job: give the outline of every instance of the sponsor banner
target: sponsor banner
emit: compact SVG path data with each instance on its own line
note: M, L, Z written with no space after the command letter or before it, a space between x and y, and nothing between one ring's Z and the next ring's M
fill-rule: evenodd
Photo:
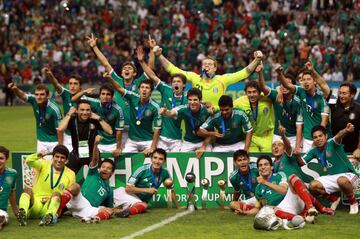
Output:
M233 193L232 185L230 184L229 177L234 168L232 153L205 153L200 160L195 157L195 153L169 153L167 158L166 167L174 180L174 189L178 200L181 206L185 206L187 201L187 183L185 179L186 173L193 171L196 177L195 183L195 199L199 207L201 204L202 187L199 182L206 177L210 182L208 190L207 207L218 207L220 190L217 183L220 180L226 180L225 201L225 205L229 205L232 199ZM115 188L121 187L125 187L127 180L135 170L145 163L149 163L151 158L145 158L143 154L124 154L118 159L116 159L116 167L114 175L110 180L110 185ZM19 175L17 185L17 193L18 199L23 188L32 186L32 181L35 177L35 172L30 169L25 163L25 157L31 153L13 153L12 155L14 168L18 171ZM318 164L316 159L301 168L306 177L304 182L308 183L315 178L323 175L323 168ZM166 189L162 184L157 193L153 197L153 201L149 204L155 207L166 207ZM82 183L88 172L88 167L86 166L77 174L77 182ZM251 163L255 163L259 153L254 153L249 155L251 156ZM351 160L359 173L359 162L356 160ZM356 195L360 200L360 179ZM111 154L101 154L102 158L112 158ZM242 194L241 198L244 199Z

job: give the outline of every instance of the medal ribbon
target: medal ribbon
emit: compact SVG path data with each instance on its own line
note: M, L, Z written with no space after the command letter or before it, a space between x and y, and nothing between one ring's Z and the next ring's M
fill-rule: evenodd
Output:
M326 157L325 159L326 150L327 146L326 145L323 151L320 151L319 147L318 149L317 147L318 154L320 161L321 165L325 168L327 168L328 163L327 162Z
M226 133L225 121L222 115L221 118L221 122L222 130L222 134L225 135Z
M65 168L63 168L61 172L59 177L58 178L57 182L56 182L54 186L53 184L53 179L54 181L53 177L54 173L54 167L52 163L51 167L51 171L50 184L52 191L55 187L56 188L60 181L63 175Z
M176 99L175 94L173 94L172 103L172 108L175 108L176 106ZM181 102L180 106L181 105L185 104L184 103L184 93L182 93Z
M189 106L188 110L189 108L190 116L190 120L191 126L194 132L195 130L195 124L193 115L191 110Z
M251 106L252 117L255 122L257 121L258 113L258 103L257 101L256 106L255 113L252 106L249 100L250 108Z
M311 96L306 95L306 98L307 104L311 106L311 112L313 113L315 109L314 108L315 103L314 96L311 97Z
M247 179L240 174L239 173L241 181L245 184L246 184L247 188L248 188L249 192L252 192L252 179L251 174L251 170L249 167L249 172L247 178Z
M144 113L148 107L148 104L150 103L146 103L141 110L141 104L139 101L137 114L136 116L136 120L140 120L142 117Z
M214 72L210 77L208 74L207 74L205 69L203 69L200 74L201 79L205 74L206 77L211 79L215 77L216 76Z
M151 177L153 184L157 190L160 186L161 175L162 169L162 167L160 170L158 176L158 180L155 179L155 176L151 165L150 167Z

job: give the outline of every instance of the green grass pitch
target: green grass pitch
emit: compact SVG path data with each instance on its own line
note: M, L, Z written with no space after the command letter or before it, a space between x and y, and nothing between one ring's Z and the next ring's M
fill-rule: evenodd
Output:
M273 239L284 238L299 238L303 239L312 238L320 239L327 238L359 238L360 232L360 215L348 215L348 208L338 210L336 216L319 215L318 222L314 225L306 225L304 229L292 231L281 230L272 232L257 231L253 229L253 217L236 215L230 211L217 209L200 210L180 218L172 223L163 226L155 230L144 234L137 238L264 238L265 236ZM184 210L155 209L151 209L146 213L125 219L113 219L92 225L81 224L79 219L67 217L62 218L57 225L46 227L38 227L39 220L30 220L27 227L19 227L15 218L10 209L10 224L5 227L0 233L0 238L12 239L13 238L30 238L43 239L70 238L74 239L81 238L95 239L102 238L122 238L175 215ZM12 151L34 151L36 148L35 125L33 113L30 106L18 106L13 108L5 107L0 107L0 145L4 145Z

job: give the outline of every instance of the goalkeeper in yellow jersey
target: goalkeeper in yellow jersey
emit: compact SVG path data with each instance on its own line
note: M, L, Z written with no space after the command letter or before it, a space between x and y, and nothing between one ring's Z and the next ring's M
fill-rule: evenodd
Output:
M41 226L56 223L57 220L56 213L60 205L60 200L61 196L66 189L75 183L75 173L65 166L68 159L69 151L64 145L58 145L53 149L52 156L53 156L52 160L45 160L41 158L42 154L34 154L30 155L25 159L28 166L35 169L37 175L32 189L28 188L24 189L24 191L21 195L19 202L19 211L17 215L17 218L21 226L25 226L27 223L27 218L41 218L40 224Z

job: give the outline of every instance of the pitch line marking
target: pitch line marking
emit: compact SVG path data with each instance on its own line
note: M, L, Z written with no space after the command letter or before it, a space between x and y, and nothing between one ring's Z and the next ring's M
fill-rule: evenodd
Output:
M194 211L187 210L187 211L175 214L175 215L164 220L158 223L152 225L143 229L128 236L123 237L120 239L132 239L138 236L140 236L148 232L152 231L165 225L175 221L180 218L189 214L193 212Z

